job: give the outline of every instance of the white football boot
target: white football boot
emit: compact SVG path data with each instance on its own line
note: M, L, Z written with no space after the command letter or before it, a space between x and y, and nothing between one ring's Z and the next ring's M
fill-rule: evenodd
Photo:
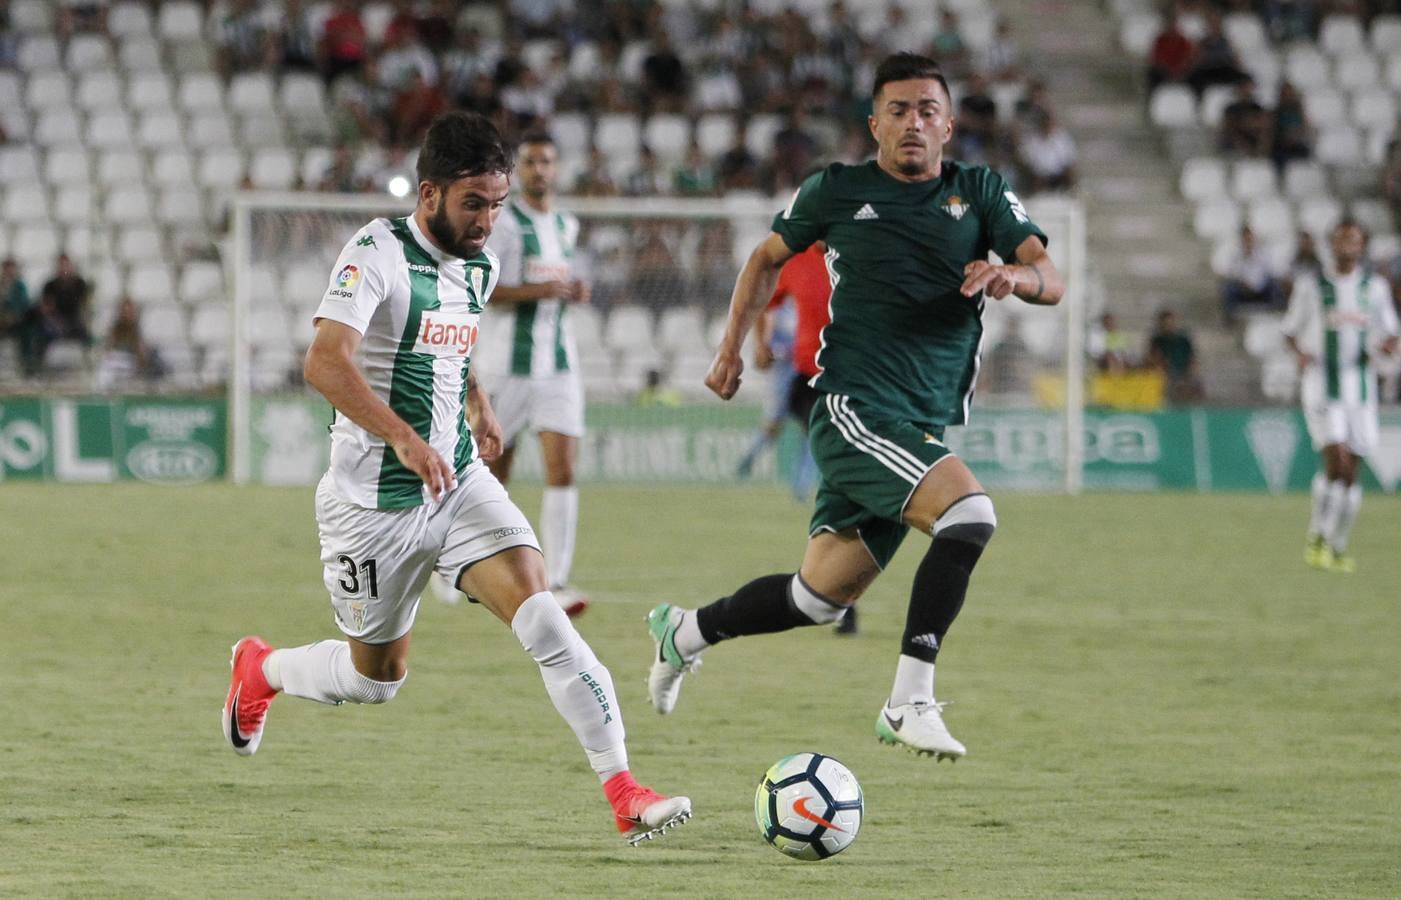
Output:
M876 736L882 743L905 746L920 755L934 756L937 762L947 758L953 762L967 754L965 746L951 735L943 721L942 710L946 704L928 699L891 707L888 699L875 723Z
M675 635L685 613L684 609L668 604L661 604L650 611L647 617L648 627L656 647L648 677L648 695L653 706L660 714L668 714L674 710L678 699L682 680L687 673L695 671L700 665L699 656L685 660L675 646Z

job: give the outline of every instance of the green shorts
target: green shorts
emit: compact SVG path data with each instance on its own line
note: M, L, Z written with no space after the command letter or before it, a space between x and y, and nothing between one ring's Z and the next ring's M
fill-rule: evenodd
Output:
M951 451L942 443L943 429L933 433L902 419L889 417L844 395L822 394L813 409L810 424L811 450L821 476L809 536L822 531L843 532L855 529L879 566L884 569L898 549L908 528L901 517L911 495L924 476Z

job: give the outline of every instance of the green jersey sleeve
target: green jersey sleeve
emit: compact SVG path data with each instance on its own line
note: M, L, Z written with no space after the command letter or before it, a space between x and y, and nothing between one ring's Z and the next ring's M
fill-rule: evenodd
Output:
M1040 238L1044 246L1050 244L1047 236L1030 218L1024 206L1002 176L988 169L983 170L983 188L980 193L981 211L988 243L992 249L1006 263L1014 263L1016 250L1027 237L1034 235Z
M812 175L799 186L786 208L774 217L772 228L795 253L800 253L825 236L827 224L823 212L829 170L825 169Z

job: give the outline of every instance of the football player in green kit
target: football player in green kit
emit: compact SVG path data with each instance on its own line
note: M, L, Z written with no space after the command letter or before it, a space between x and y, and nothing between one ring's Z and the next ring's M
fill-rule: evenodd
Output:
M942 158L954 127L949 89L936 61L903 52L884 59L875 75L870 129L879 146L876 160L860 165L834 164L806 180L736 278L726 333L705 383L724 400L741 386L741 343L769 296L775 272L787 259L819 240L826 243L833 320L824 330L812 386L822 393L811 418L810 442L821 476L806 552L798 572L759 577L718 601L694 610L662 603L647 618L657 648L649 678L649 698L660 713L674 710L683 676L697 665L702 650L725 639L835 621L859 598L893 557L910 526L933 538L914 580L893 688L875 723L878 739L942 759L958 759L967 751L947 730L934 691L935 659L965 597L969 576L997 526L992 502L972 473L942 442L945 427L966 423L979 369L984 296L999 300L1013 295L1031 304L1054 305L1064 295L1064 281L1046 252L1046 238L1001 176L983 166L969 166ZM1008 262L991 264L989 250Z

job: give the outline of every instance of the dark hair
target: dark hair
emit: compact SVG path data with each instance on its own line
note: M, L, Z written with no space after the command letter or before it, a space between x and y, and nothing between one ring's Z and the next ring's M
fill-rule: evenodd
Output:
M1346 229L1354 228L1360 231L1365 241L1370 239L1370 235L1368 230L1362 223L1356 219L1351 217L1343 217L1331 229L1330 234L1337 234Z
M947 96L951 98L951 92L939 64L931 58L905 51L886 56L876 69L871 99L877 99L885 83L918 79L936 80L943 88Z
M436 118L429 128L417 161L417 180L443 185L458 179L492 173L509 174L513 167L510 153L495 126L481 114L453 110Z
M518 142L518 146L522 146L530 144L543 144L552 146L556 146L555 142L550 132L542 129L534 129L524 133L520 138Z

